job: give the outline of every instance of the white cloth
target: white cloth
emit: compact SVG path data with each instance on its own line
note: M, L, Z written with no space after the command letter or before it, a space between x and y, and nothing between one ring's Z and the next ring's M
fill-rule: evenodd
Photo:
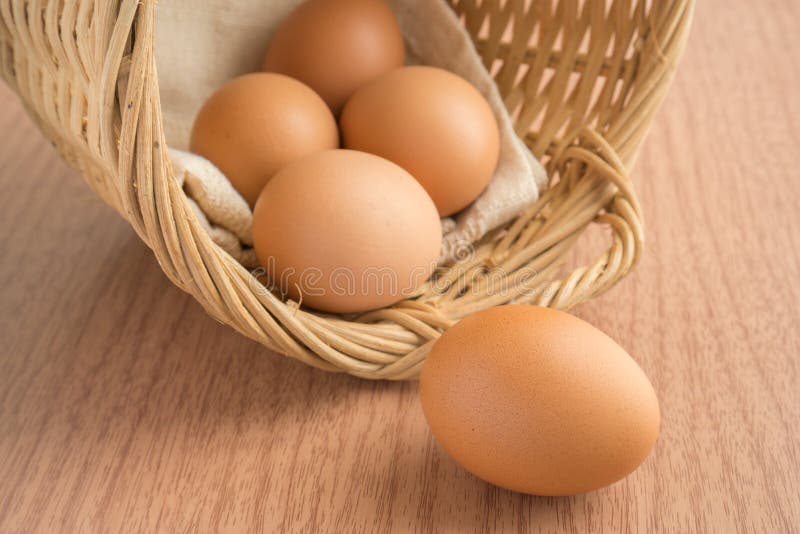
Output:
M214 241L248 267L254 260L250 231L252 216L247 205L216 167L201 158L186 153L191 126L195 115L205 100L227 80L241 74L258 70L265 48L273 29L302 0L204 0L171 0L157 5L156 56L165 128L175 171L184 182L185 191L198 207ZM472 83L485 97L495 113L501 132L500 161L490 184L475 202L450 220L443 221L443 258L449 258L467 243L474 242L491 230L511 220L535 200L547 181L545 170L533 157L516 134L499 92L480 59L466 30L445 2L438 0L386 0L396 15L406 40L408 62L425 64L450 70Z

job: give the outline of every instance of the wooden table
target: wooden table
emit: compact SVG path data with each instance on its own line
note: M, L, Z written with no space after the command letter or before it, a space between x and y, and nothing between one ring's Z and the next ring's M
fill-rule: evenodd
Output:
M642 364L660 396L664 427L654 453L635 474L608 489L572 498L537 498L504 491L481 482L457 466L435 445L421 412L415 383L373 383L319 372L270 353L210 319L192 299L169 284L154 258L124 222L92 195L75 173L60 161L5 87L0 90L0 465L0 531L74 532L263 530L418 531L530 530L535 531L790 532L800 528L800 177L800 4L791 0L762 2L704 0L699 4L689 49L675 86L641 154L635 173L647 219L648 250L636 271L609 294L575 311L614 337Z

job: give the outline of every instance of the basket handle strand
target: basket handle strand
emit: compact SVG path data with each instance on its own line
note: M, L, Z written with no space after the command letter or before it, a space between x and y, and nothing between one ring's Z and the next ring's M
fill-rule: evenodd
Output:
M464 316L492 306L513 303L528 303L562 309L566 309L608 290L634 267L640 257L644 242L641 210L623 163L603 137L588 127L577 138L574 144L562 154L559 166L561 179L551 193L535 204L506 231L494 236L496 244L490 252L453 266L448 274L458 272L461 276L451 277L450 283L456 285L465 277L469 281L454 295L441 295L429 290L417 300L403 302L394 307L367 313L358 319L364 322L390 321L408 326L412 322L435 328L436 336L426 336L419 348L368 374L368 378L407 379L417 375L432 344L438 334ZM610 247L588 265L578 267L565 276L549 280L549 275L556 273L564 255L588 225L594 223L606 225L613 231ZM506 285L499 287L497 277L492 284L486 282L497 270L506 267L514 271L502 271ZM530 268L531 276L513 276L525 268ZM544 248L530 247L536 243L554 243ZM565 219L571 219L572 223L564 233ZM481 274L476 276L472 268L480 265Z

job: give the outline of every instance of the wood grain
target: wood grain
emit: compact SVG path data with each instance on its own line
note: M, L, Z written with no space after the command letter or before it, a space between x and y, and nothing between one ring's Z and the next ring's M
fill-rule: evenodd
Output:
M800 529L800 392L797 357L800 352L800 183L797 164L800 159L800 4L791 0L755 2L700 1L686 59L634 170L647 218L648 252L635 272L609 294L575 311L611 335L641 363L660 395L664 428L654 453L635 474L608 489L572 498L535 498L490 487L459 468L433 442L418 404L416 384L374 383L320 372L269 353L208 318L190 298L169 284L151 255L122 220L100 202L56 156L6 88L0 89L0 296L0 532L169 531L490 531L791 532Z

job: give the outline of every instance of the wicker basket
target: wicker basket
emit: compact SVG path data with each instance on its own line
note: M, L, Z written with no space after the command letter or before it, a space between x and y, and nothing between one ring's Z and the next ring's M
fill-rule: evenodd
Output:
M263 289L246 270L214 244L196 219L172 173L164 139L154 54L155 0L0 0L0 70L37 122L69 164L79 169L92 189L127 220L155 254L164 272L178 286L193 295L211 315L272 350L327 370L337 370L368 378L404 379L416 377L432 341L457 320L480 309L513 301L566 309L602 293L627 274L640 256L643 240L641 209L627 175L638 147L665 92L687 37L694 0L450 0L453 9L462 17L515 120L516 132L546 165L553 182L541 199L516 221L475 244L474 253L456 264L447 266L411 300L357 317L337 317L316 313L283 301ZM560 275L564 255L591 223L610 227L612 236L608 249L590 264Z

